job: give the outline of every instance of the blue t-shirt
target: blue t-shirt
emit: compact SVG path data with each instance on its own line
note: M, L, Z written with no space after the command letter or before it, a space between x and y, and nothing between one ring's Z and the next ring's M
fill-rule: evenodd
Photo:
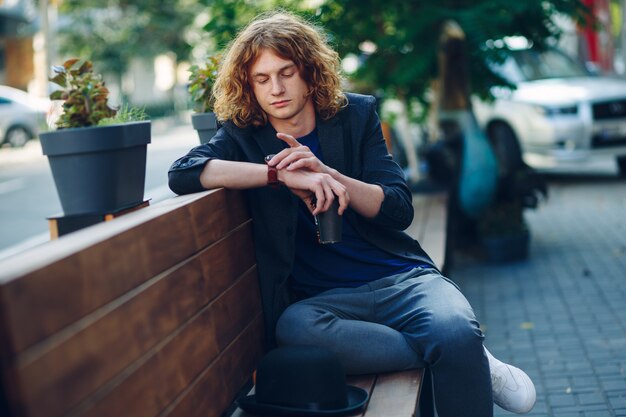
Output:
M304 203L300 201L298 216L298 223L296 237L295 263L292 275L294 279L294 289L307 296L311 296L326 290L339 287L356 287L381 278L408 271L423 264L416 261L395 256L378 248L360 237L343 215L343 229L342 242L323 245L318 243L314 219ZM308 146L318 159L324 160L316 130L297 140L302 144Z

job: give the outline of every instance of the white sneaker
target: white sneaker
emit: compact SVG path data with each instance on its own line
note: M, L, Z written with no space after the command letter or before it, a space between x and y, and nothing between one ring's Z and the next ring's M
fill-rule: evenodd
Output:
M496 404L505 410L519 414L527 413L533 408L536 401L536 391L533 383L527 374L520 369L502 362L491 355L489 351L485 348L489 363L491 375L492 385L493 399Z

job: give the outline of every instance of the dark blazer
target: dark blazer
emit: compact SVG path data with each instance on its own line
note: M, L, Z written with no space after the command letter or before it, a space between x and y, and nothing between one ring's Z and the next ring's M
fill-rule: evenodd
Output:
M413 218L412 197L401 170L388 153L375 107L376 103L374 97L347 93L348 105L334 117L328 120L316 119L317 132L326 164L346 175L364 182L379 185L384 189L384 199L379 214L373 219L367 219L350 210L346 210L347 219L360 235L366 240L389 253L435 266L433 262L416 241L402 231L409 226ZM287 187L264 187L245 191L252 215L256 255L268 342L271 346L274 342L274 329L277 319L292 300L288 286L294 260L295 237L298 199ZM278 153L285 148L284 143L276 138L276 130L269 124L260 128L239 128L231 122L226 122L209 143L193 148L188 154L174 162L169 171L169 186L176 194L185 194L204 190L200 182L200 174L207 162L212 159L219 159L263 163L266 155Z

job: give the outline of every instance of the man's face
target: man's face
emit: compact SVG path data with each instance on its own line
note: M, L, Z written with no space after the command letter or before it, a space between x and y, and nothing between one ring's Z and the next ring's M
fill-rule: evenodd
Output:
M252 65L249 72L252 88L257 101L263 110L268 116L270 122L278 130L281 123L286 122L303 122L315 117L314 108L311 98L306 96L309 87L302 78L298 69L293 61L279 57L275 52L269 49L263 49Z

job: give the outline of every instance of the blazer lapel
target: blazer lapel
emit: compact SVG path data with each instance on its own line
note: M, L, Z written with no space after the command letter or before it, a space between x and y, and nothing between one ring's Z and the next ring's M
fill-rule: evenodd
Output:
M317 125L317 131L324 159L324 163L329 166L343 173L347 172L346 170L343 130L340 122L340 118L337 116L327 120L323 120L318 117L316 121Z

